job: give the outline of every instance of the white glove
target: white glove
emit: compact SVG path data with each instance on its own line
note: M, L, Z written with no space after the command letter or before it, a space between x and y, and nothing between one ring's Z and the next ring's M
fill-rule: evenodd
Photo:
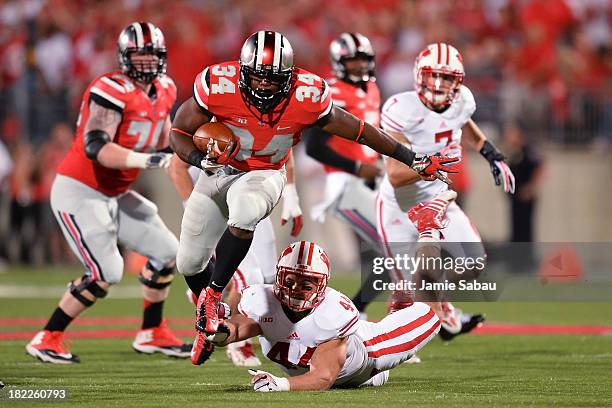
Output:
M164 168L164 169L169 167L172 155L171 153L164 153L160 152L154 153L141 153L132 151L128 155L126 159L126 167L130 168L153 169L160 168Z
M503 186L504 192L514 194L515 190L515 179L513 174L508 165L503 161L493 161L494 164L498 170L498 175L499 176L495 177L495 171L494 175L496 183L497 185L500 177L501 179L501 183Z
M303 226L302 211L299 204L299 199L295 185L296 184L291 183L285 185L282 195L283 203L281 219L281 225L285 225L290 218L293 222L291 233L292 236L297 236L300 232Z
M281 377L277 377L267 372L260 370L255 370L249 369L248 372L252 375L251 382L253 386L254 391L259 392L269 392L290 391L289 379Z

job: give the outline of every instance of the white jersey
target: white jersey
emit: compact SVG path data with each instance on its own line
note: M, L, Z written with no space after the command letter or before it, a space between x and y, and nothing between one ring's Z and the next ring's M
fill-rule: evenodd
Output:
M462 128L470 119L476 108L474 97L469 89L465 86L461 86L458 98L451 105L447 110L442 113L435 112L427 108L421 101L416 91L405 92L394 95L387 100L382 109L381 124L383 129L403 133L412 150L419 154L435 154L447 146L453 144L459 145L461 141ZM418 181L412 184L396 188L391 185L386 175L380 189L381 198L385 201L398 204L402 209L407 209L419 202L427 201L437 194L447 189L447 185L441 181Z
M336 290L328 287L324 301L307 316L296 323L290 321L283 310L281 303L274 294L272 285L252 285L243 291L239 307L240 313L257 322L261 328L263 333L260 339L262 351L269 359L275 362L290 376L300 375L309 371L310 361L315 350L319 345L333 339L348 337L346 361L333 386L359 386L371 378L373 366L369 361L368 354L362 338L357 335L357 330L363 322L359 320L359 314L351 300Z

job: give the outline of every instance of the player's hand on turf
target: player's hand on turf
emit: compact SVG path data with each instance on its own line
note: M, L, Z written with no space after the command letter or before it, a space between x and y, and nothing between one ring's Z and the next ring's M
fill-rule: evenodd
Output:
M302 211L299 204L299 198L294 184L286 184L283 190L282 196L283 202L281 221L281 225L285 225L291 218L292 222L291 236L298 236L303 226Z
M481 155L489 162L496 186L503 185L503 188L506 193L514 194L515 188L515 179L513 173L505 162L505 158L503 155L494 145L487 141L484 144L480 151Z
M164 169L169 167L172 155L171 153L157 152L159 153L154 153L150 154L146 161L146 168L149 169L164 168Z
M438 154L430 156L426 155L422 156L417 155L410 167L420 175L423 180L431 181L438 179L448 184L451 184L451 180L443 173L457 173L458 171L453 164L458 162L461 158L457 157L453 157L443 156Z
M260 370L255 370L249 369L248 372L252 375L251 382L253 386L254 391L259 392L270 392L289 391L290 388L288 379L281 377L277 377L267 372Z

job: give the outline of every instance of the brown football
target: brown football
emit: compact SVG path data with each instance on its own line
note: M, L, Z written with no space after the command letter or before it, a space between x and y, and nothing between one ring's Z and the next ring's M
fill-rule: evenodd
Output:
M236 138L230 128L222 123L218 122L208 122L199 127L193 136L193 142L198 149L204 153L209 152L209 142L210 144L210 154L209 159L216 159L228 149L233 149Z

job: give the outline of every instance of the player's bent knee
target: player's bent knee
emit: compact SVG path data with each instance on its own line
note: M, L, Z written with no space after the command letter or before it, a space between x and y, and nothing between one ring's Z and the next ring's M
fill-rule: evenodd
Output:
M245 194L241 206L235 206L230 203L229 208L229 214L228 225L237 228L248 231L254 231L256 226L272 209L268 204L265 198L258 194ZM248 205L242 205L245 201Z
M97 299L107 297L109 284L104 282L94 280L93 278L88 275L84 275L76 285L74 281L70 282L69 290L72 296L85 306L88 307L93 305Z
M176 268L181 275L186 276L191 276L201 272L204 267L210 259L214 248L210 248L207 252L211 254L207 256L203 256L194 252L190 254L180 250L180 248L176 258Z
M175 269L174 265L161 268L155 268L149 260L139 275L138 279L140 283L149 288L159 290L168 287L171 283L174 277L174 273Z

